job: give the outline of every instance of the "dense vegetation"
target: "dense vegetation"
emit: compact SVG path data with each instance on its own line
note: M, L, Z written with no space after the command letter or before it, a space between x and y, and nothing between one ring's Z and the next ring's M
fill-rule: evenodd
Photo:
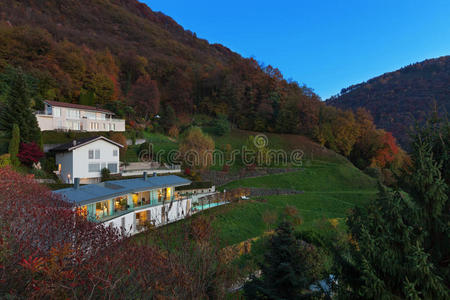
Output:
M344 109L351 109L355 110L359 107L364 107L371 113L377 126L393 133L403 146L409 146L408 133L416 121L422 124L427 117L435 108L445 114L450 111L450 91L449 87L450 77L450 56L444 56L439 58L426 60L422 62L410 65L393 72L386 73L378 77L373 78L365 82L342 89L340 94L328 100L326 103Z
M0 104L9 110L11 83L17 71L25 74L27 91L34 109L41 109L43 99L103 106L126 118L130 129L141 130L145 128L177 137L185 129L187 124L194 123L193 116L201 114L217 118L214 134L225 134L231 126L254 131L300 134L312 138L321 144L349 158L361 169L372 168L388 180L404 162L404 155L390 134L375 128L369 113L362 111L354 113L326 106L312 90L295 82L285 80L279 70L270 66L265 66L252 59L245 59L220 45L212 45L187 31L163 14L154 12L146 6L134 0L121 1L103 0L94 2L66 0L57 2L25 1L3 1L0 5L2 12L0 25ZM11 138L10 128L6 128L6 137Z

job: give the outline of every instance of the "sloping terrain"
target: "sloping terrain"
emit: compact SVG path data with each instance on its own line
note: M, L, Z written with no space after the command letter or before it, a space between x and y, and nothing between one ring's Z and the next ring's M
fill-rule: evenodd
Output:
M444 115L450 111L450 56L444 56L439 58L426 60L400 69L396 71L387 73L359 84L343 89L340 94L327 100L327 104L342 108L355 110L359 107L363 107L370 111L377 127L393 132L394 136L401 142L403 146L407 146L409 126L414 125L415 121L422 122L435 108Z

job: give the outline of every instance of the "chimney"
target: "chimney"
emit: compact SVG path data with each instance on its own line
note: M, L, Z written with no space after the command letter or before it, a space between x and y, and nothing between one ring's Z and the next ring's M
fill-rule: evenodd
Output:
M155 171L153 174L153 177L156 177L157 175L157 173Z
M78 189L80 185L80 178L74 178L74 189Z
M147 172L143 172L143 178L145 182L147 179Z

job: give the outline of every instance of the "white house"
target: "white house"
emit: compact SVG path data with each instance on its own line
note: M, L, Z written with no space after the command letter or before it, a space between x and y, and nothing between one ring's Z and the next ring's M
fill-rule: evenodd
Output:
M113 119L114 113L108 110L91 106L81 105L55 101L44 100L45 107L44 111L35 113L41 131L62 130L87 131L93 132L110 131L122 132L125 131L125 120L121 119Z
M191 214L191 199L187 197L183 197L175 192L175 187L191 184L189 180L173 175L148 177L146 172L143 177L134 179L118 180L80 186L78 178L75 181L74 187L54 191L54 193L60 196L64 200L73 204L83 216L86 216L88 220L123 229L127 234L132 235L139 232L145 228L146 224L151 224L158 226L179 220Z
M102 168L108 168L111 174L119 173L119 149L123 147L122 145L106 138L102 136L95 137L80 139L56 147L50 150L55 154L55 159L57 167L56 173L63 182L68 183L72 183L74 178L80 178L82 183L88 183L97 182L101 175Z

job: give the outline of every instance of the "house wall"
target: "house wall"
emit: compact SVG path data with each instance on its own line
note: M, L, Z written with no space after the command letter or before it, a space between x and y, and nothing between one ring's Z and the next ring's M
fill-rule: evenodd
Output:
M72 183L73 181L73 157L72 152L63 152L61 153L56 153L55 158L56 163L57 167L60 163L61 167L60 174L58 175L61 180L65 183Z
M63 107L58 107L56 106L52 107L45 103L45 110L44 114L37 114L36 117L41 131L52 130L56 130L58 129L65 130L85 131L94 132L108 131L125 132L125 120L121 119L114 119L110 117L105 113L86 110L75 109ZM78 111L78 116L71 116L69 111ZM53 108L56 108L60 110L60 115L56 116Z
M114 163L117 167L115 172L110 172L113 174L119 173L119 147L108 142L103 140L98 140L73 150L73 159L74 163L73 170L73 176L80 178L94 178L101 177L101 170L104 166L108 168L108 164ZM100 164L100 168L98 172L89 172L89 165L90 163ZM89 159L89 150L94 150L94 159ZM100 150L100 158L98 159L95 158L95 150ZM113 150L117 150L117 156L113 156Z
M166 224L171 223L184 218L189 215L190 215L191 199L186 199L182 200L173 202L172 206L168 203L136 210L103 223L106 226L112 226L121 229L123 224L125 225L124 229L128 235L133 235L141 231L137 228L136 214L142 212L150 211L150 220L154 222L156 226L161 226ZM162 215L163 207L165 207L166 215L166 220L162 220L164 219Z
M215 185L214 185L209 188L205 188L193 189L180 190L179 193L183 195L192 194L199 194L210 193L215 192Z

